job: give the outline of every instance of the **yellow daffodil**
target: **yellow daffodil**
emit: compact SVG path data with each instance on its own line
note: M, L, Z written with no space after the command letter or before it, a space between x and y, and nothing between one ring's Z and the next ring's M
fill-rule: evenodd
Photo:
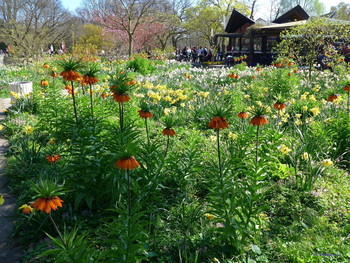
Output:
M26 204L25 204L20 207L18 208L21 209L23 213L28 214L30 214L33 210L34 209L30 206Z
M287 145L282 144L282 145L277 148L283 153L281 154L288 155L292 150L291 149L286 146Z
M327 159L323 160L323 166L325 167L329 167L333 166L333 163L331 159Z
M229 131L228 137L233 140L237 140L238 136L237 134L230 132Z
M297 126L302 125L302 121L299 119L294 122Z
M321 89L320 88L317 84L316 86L311 89L315 92L317 92Z
M314 114L312 115L316 116L320 114L320 110L319 107L315 107L309 110Z
M306 152L305 151L302 155L302 159L305 160L309 160L310 159L310 155Z
M309 100L315 102L316 100L315 96L313 95L309 95Z
M24 127L25 133L28 134L28 135L33 133L34 129L34 127L28 125Z

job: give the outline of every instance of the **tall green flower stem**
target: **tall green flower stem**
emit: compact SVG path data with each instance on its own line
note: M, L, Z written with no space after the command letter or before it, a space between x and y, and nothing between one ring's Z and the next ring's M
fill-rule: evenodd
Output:
M93 85L89 84L90 99L90 107L92 120L94 118L93 105L93 97L92 86Z
M350 89L347 94L348 95L347 102L347 109L349 116L350 114Z
M217 143L218 163L219 172L219 176L220 190L219 188L220 193L222 209L224 210L224 215L223 217L225 221L224 225L229 229L231 228L231 223L229 218L229 214L228 210L226 206L227 200L227 196L225 193L225 186L222 165L221 153L220 140L220 129L216 129ZM235 231L234 231L233 235L235 236L235 240L237 240L237 237ZM238 247L236 242L235 246Z
M166 148L164 155L164 159L166 157L168 152L170 141L170 137L171 136L167 135L167 139Z
M124 109L123 104L122 102L118 102L119 110L119 117L120 125L120 129L123 130L124 124Z
M146 134L148 143L148 147L150 145L150 141L149 134L148 125L147 118L145 118L145 122Z
M256 167L258 167L258 156L259 140L259 125L257 125L256 136L256 154L255 159Z
M221 179L222 176L222 169L221 158L220 143L220 138L219 131L221 130L217 129L216 131L217 139L217 145L218 157L218 161L219 173Z
M128 170L126 170L127 184L127 198L128 206L127 210L129 218L128 220L130 220L131 214L131 184L130 171Z
M73 81L71 81L72 92L73 106L74 110L74 114L76 122L77 124L78 122L77 110L76 105L75 95Z
M241 132L243 133L245 130L245 119L242 118L241 121Z

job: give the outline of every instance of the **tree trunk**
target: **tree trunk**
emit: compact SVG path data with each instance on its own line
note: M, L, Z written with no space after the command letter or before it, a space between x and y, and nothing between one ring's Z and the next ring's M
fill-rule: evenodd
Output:
M129 41L128 54L130 58L133 53L134 45L133 40L134 42L133 34L129 34Z

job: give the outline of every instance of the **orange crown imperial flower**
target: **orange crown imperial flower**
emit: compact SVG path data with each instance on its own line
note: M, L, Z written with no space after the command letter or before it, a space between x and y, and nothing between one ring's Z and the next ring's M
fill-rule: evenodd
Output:
M228 75L228 77L236 79L239 79L239 76L235 74L231 73Z
M101 97L104 99L109 95L105 92L103 92L102 94L101 92Z
M286 108L286 104L281 102L276 102L273 106L274 108L278 110L282 110L282 109Z
M327 99L327 101L333 102L334 100L338 99L338 95L334 94L330 95L329 95Z
M165 128L164 130L163 128L162 134L168 136L175 136L176 134L175 130L170 128Z
M47 197L49 198L42 197L38 198L31 206L37 210L40 211L45 211L48 215L51 211L52 210L56 210L59 208L57 207L62 207L62 202L65 202L56 196L52 197Z
M60 74L60 76L62 76L64 80L71 81L78 81L81 77L81 75L77 72L73 70L70 70L66 71L62 71Z
M122 158L117 161L114 166L116 166L120 169L129 170L131 170L135 168L140 166L140 165L137 161L133 156L130 157Z
M40 85L43 86L48 86L49 84L47 80L41 80Z
M87 84L92 84L90 85L97 83L99 81L97 77L92 76L88 76L86 75L84 76L83 77L83 82Z
M43 64L44 69L45 68L49 68L50 66L49 65L45 63L46 64Z
M246 119L248 117L248 113L246 112L242 112L244 111L240 112L237 114L238 117L242 119Z
M123 103L124 102L128 102L130 99L129 95L125 93L124 94L114 93L113 94L113 99L117 102Z
M57 77L57 73L54 71L52 71L50 75L52 75L50 76L54 78Z
M250 124L255 125L253 126L258 126L262 125L267 124L269 123L267 119L263 116L262 115L258 115L256 116L255 116L251 119Z
M229 126L229 125L226 119L222 117L216 116L211 119L211 120L208 124L209 127L217 130L222 129L228 128Z
M140 117L145 119L150 118L154 115L152 113L148 111L138 110L139 115Z
M350 85L346 85L343 89L345 91L350 91Z
M45 157L49 163L56 163L60 158L61 160L61 156L58 154L51 154L53 155L48 155Z

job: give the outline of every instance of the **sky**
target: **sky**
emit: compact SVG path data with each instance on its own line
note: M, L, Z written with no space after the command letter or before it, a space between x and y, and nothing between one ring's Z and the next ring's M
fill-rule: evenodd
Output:
M269 0L258 0L257 3L257 9L256 7L257 12L254 18L256 18L256 19L260 17L266 19L267 19L269 15L267 10L269 10ZM81 4L82 0L62 0L62 2L63 6L71 11L74 11ZM326 12L330 11L331 6L335 6L342 2L349 4L350 4L350 0L321 0L324 4L326 8Z
M61 0L64 7L71 11L73 11L81 4L82 0Z
M267 19L269 18L269 11L268 11L270 6L269 3L271 1L267 0L258 0L257 3L256 14L254 15L254 19L262 18L266 20ZM326 13L329 12L332 6L336 6L340 3L343 2L347 4L350 4L350 0L320 0L320 2L321 2L325 5Z

